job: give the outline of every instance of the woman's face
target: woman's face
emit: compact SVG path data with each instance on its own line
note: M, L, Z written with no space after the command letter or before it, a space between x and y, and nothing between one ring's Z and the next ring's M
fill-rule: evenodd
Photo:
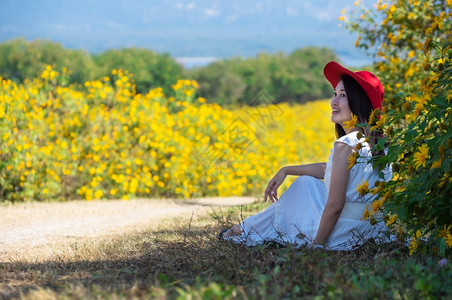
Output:
M335 123L340 124L344 128L344 121L348 121L351 120L351 111L348 102L347 96L342 80L337 84L337 86L333 93L333 97L330 102L332 110L331 121Z

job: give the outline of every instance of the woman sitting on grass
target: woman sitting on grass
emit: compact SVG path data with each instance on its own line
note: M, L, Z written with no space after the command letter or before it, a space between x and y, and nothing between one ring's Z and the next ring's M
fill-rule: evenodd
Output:
M231 228L220 233L222 238L251 246L271 241L283 244L291 244L297 247L304 245L317 247L321 246L336 250L350 250L358 247L371 238L377 239L384 238L385 224L381 220L373 225L367 220L363 220L363 214L374 198L370 195L360 196L358 185L364 190L367 184L370 190L378 179L378 170L373 169L371 164L367 163L372 156L371 147L366 141L365 136L371 144L377 143L379 136L373 131L371 136L368 131L355 125L357 123L368 123L372 110L381 109L384 95L383 86L375 75L367 71L352 72L335 62L329 62L324 69L324 75L334 88L333 97L330 103L332 109L331 120L335 124L337 137L327 163L319 163L295 166L286 166L280 169L269 182L265 192L265 202L268 198L274 203L262 212L248 218ZM287 175L299 175L284 194L278 199L277 190ZM384 168L385 180L389 180L391 176L391 169Z

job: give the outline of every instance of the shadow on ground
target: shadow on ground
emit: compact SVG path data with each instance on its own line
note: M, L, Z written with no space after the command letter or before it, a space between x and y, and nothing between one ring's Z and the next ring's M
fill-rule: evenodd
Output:
M0 264L0 298L69 298L73 299L96 298L174 298L178 297L215 299L232 298L272 299L285 298L313 298L318 295L338 299L387 298L443 298L452 297L449 287L452 283L451 263L441 268L435 258L410 257L405 249L396 244L383 246L368 243L356 251L344 252L322 251L314 249L283 247L272 243L252 248L219 240L216 236L220 229L232 225L238 212L224 214L220 212L168 229L138 233L100 242L94 241L85 245L72 245L78 255L69 258L57 257L51 260L37 263L15 261Z

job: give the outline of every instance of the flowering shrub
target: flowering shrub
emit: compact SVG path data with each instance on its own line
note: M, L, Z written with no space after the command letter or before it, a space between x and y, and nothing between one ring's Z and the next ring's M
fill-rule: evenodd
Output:
M404 110L404 97L396 97L399 92L408 90L415 91L419 90L422 80L428 76L428 70L433 58L439 55L438 48L433 45L447 41L452 29L450 12L452 4L451 0L429 0L425 1L415 0L379 0L374 7L366 7L362 1L356 0L354 9L347 15L342 17L349 30L358 34L355 45L374 57L374 65L371 71L379 77L385 88L385 105L392 110Z
M452 248L452 180L451 176L452 128L451 104L452 96L452 26L451 1L438 1L392 0L377 2L376 11L361 6L361 11L353 11L350 19L344 18L351 30L360 33L356 46L375 50L375 69L385 86L386 96L384 112L377 122L375 118L367 125L373 130L384 130L385 136L373 149L377 151L388 147L388 155L374 158L374 166L380 168L389 163L393 165L394 176L390 182L380 182L375 189L367 192L378 194L371 211L367 211L365 217L373 218L380 209L385 213L386 223L397 232L400 239L411 237L410 254L419 249L444 255L448 248ZM419 248L421 239L428 242ZM357 13L362 15L358 18L354 17Z
M39 78L19 84L0 78L0 201L16 201L83 198L88 200L100 198L111 199L135 197L183 197L245 195L261 195L269 179L282 165L325 160L333 138L333 128L328 120L329 106L327 101L291 107L286 104L272 105L226 110L215 104L207 104L205 99L196 97L197 83L191 80L180 80L174 84L172 94L164 95L161 88L154 89L145 94L136 93L132 73L115 69L110 76L80 85L67 85L67 70L60 72L48 66ZM317 127L310 127L313 122Z

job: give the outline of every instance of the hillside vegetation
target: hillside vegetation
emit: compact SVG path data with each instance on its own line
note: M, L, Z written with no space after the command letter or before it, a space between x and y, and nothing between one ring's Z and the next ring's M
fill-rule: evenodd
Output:
M112 70L119 69L126 70L134 74L137 93L146 94L150 89L161 88L166 94L171 92L171 87L177 80L186 78L196 80L199 85L198 95L206 98L209 103L216 103L220 105L244 104L257 105L259 92L265 91L275 103L283 102L300 103L329 97L330 90L321 73L326 60L339 60L331 49L311 47L296 50L287 55L282 53L270 54L263 52L256 57L246 59L238 57L218 61L207 66L191 70L185 69L166 53L161 54L147 49L133 48L113 49L96 54L90 54L82 50L74 50L63 48L60 44L45 40L36 40L29 42L20 38L0 43L0 75L17 83L39 77L48 64L58 71L65 69L67 82L82 84L87 81L93 81L109 75Z

